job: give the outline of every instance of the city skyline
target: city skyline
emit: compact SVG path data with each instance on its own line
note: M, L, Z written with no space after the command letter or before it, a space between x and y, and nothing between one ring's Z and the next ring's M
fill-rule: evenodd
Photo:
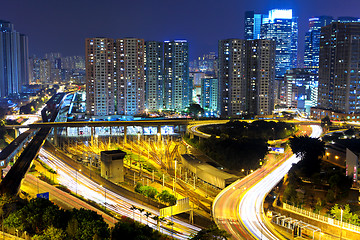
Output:
M299 17L299 55L302 56L304 51L304 37L308 27L308 19L314 16L329 15L335 18L342 16L349 16L358 17L357 8L360 4L357 0L349 0L346 4L333 8L337 1L315 1L289 2L277 0L268 1L256 0L249 3L243 3L235 1L218 2L213 0L209 1L183 2L183 7L172 7L172 3L161 1L154 3L145 1L133 3L128 2L122 3L100 4L92 4L93 1L77 1L47 2L18 0L4 3L0 11L2 18L11 22L16 25L18 30L29 36L29 54L43 55L47 52L60 52L64 55L84 55L84 39L90 37L131 37L142 38L148 41L152 40L159 41L178 39L186 39L189 43L189 54L190 60L211 51L216 51L218 39L237 38L243 39L244 16L246 11L264 12L274 8L292 8L295 15ZM129 24L124 24L128 18L132 16L135 10L140 15ZM98 9L98 18L89 18L88 13Z

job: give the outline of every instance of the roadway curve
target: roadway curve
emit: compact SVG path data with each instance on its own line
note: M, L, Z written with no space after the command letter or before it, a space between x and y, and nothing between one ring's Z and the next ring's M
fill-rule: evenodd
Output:
M67 165L60 159L44 149L41 149L39 156L42 161L53 169L55 169L57 173L57 181L61 184L69 188L72 192L76 192L80 195L103 206L117 214L129 217L148 225L154 229L158 229L156 221L151 218L147 219L143 214L130 210L132 205L144 209L152 214L152 216L159 215L159 211L150 208L132 201L114 192L107 189L88 178L76 170ZM173 218L174 226L172 227L161 225L160 230L165 234L172 236L177 239L188 239L193 234L194 234L202 229L182 221L176 218ZM170 221L171 217L166 219Z
M230 233L233 239L283 239L280 235L269 229L264 223L263 216L263 203L266 196L271 190L285 175L290 169L293 163L297 163L300 159L293 155L288 158L285 158L281 161L275 164L268 163L263 167L247 177L235 182L222 191L215 199L213 205L213 213L216 224L221 228ZM319 137L323 131L320 126L311 125L312 131L311 137Z

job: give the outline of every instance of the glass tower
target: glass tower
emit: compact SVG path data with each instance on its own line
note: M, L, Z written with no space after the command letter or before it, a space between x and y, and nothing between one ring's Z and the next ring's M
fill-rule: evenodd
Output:
M297 17L293 17L292 10L290 9L274 9L270 10L268 15L263 15L261 27L261 39L271 40L275 41L276 45L276 56L275 63L276 77L278 78L283 77L287 70L296 67L297 58L298 42L298 30Z
M13 24L7 21L0 20L0 97L6 97L10 95L16 95L20 93L22 85L29 84L28 65L28 37L15 31Z

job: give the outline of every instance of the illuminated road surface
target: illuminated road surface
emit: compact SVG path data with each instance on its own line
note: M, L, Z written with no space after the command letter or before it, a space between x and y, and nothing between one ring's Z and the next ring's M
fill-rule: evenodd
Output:
M280 165L273 166L267 165L244 178L234 183L222 191L215 199L213 205L213 211L216 224L221 228L230 233L233 239L281 239L266 227L262 220L263 212L263 202L265 197L271 190L285 175L290 169L293 163L297 163L299 160L294 154ZM312 131L311 137L320 137L322 130L320 126L311 125Z
M140 221L144 224L148 224L151 227L157 230L156 221L149 217L148 221L144 215L145 211L151 212L152 216L159 215L159 212L125 198L105 188L89 179L70 167L54 156L42 148L40 151L40 159L57 172L57 179L60 184L68 187L71 191L76 192L80 195L101 205L106 206L106 208L120 215L126 216L130 218L134 216L135 220ZM174 218L173 234L174 238L181 239L188 239L190 235L202 230L194 226ZM172 235L171 231L172 227L170 226L161 226L161 232L168 235ZM146 210L141 214L135 210L134 213L131 209L132 205ZM105 191L106 193L106 204L105 201ZM167 218L167 220L171 220L171 218Z

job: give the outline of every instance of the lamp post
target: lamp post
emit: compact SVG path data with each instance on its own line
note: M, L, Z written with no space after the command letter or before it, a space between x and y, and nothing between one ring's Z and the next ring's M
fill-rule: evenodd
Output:
M341 223L340 236L340 240L342 239L342 235L343 221L342 222L343 214L343 210L341 207L340 211L341 209Z

